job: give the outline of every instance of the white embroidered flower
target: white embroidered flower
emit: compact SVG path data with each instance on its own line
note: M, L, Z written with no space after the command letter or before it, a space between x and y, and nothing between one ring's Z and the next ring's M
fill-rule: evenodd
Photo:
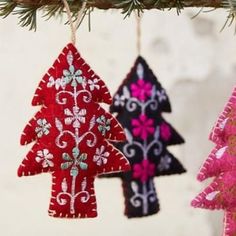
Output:
M71 84L72 87L77 87L77 85L81 84L84 88L86 85L86 80L83 75L81 70L79 69L77 69L73 66L75 65L70 65L68 70L66 69L63 70L63 76L64 80L66 83L67 84Z
M103 152L105 151L105 147L103 145L99 148L96 148L96 152L93 158L93 161L96 162L97 165L100 166L103 164L106 164L107 163L107 159L109 156L109 152Z
M53 156L51 153L50 154L48 149L45 149L37 151L36 162L40 163L41 161L42 163L43 168L52 167L54 166L54 163L52 162Z
M93 79L95 80L88 80L89 87L92 92L94 89L98 89L99 91L100 87L97 83L98 83L98 79Z
M117 93L114 98L114 105L117 106L124 106L125 102L125 96L123 95L119 96Z
M61 77L63 78L59 78L55 80L54 79L52 76L49 78L49 82L47 83L47 87L50 88L54 86L55 86L56 90L60 89L60 87L63 89L65 89L66 85L66 81L65 78Z
M85 122L86 109L81 109L76 106L74 106L71 112L67 107L64 111L64 113L67 117L65 119L65 124L68 125L72 124L73 122L73 127L76 128L80 128L80 124Z
M35 132L36 132L38 137L40 138L44 135L48 135L49 133L49 129L51 128L51 124L46 121L48 120L44 119L41 119L37 120L37 123L39 126L35 128Z
M162 157L158 166L158 169L161 171L167 170L170 168L171 160L171 159L168 155L164 155L166 156Z
M165 91L163 90L159 91L157 91L157 94L159 102L161 102L167 100L167 96Z

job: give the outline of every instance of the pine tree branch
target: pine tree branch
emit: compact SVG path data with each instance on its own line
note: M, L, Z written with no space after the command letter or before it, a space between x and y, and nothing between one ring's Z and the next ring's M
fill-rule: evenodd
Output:
M134 4L135 6L135 2L139 2L143 9L150 9L157 8L155 9L171 8L169 7L174 8L178 7L179 2L182 2L183 6L188 7L208 7L219 8L223 7L223 2L225 1L219 0L184 0L180 1L176 0L89 0L88 2L88 6L91 7L100 8L98 9L123 8L128 4ZM55 5L60 5L62 4L60 0L13 0L13 2L15 2L19 4L25 4L34 6ZM83 0L77 0L73 1L67 1L70 2L80 2L80 5Z
M231 23L235 19L236 5L236 0L87 0L87 7L86 12L90 13L92 8L107 9L122 9L122 13L126 16L129 16L133 11L137 11L139 13L146 9L160 9L158 10L176 8L178 15L184 7L198 7L225 8L230 10L228 18ZM36 17L38 10L42 10L47 20L54 16L61 16L64 8L63 4L61 0L0 0L0 16L6 17L10 14L18 15L19 19L20 19L19 24L22 26L28 26L32 29L36 30ZM71 11L75 17L84 0L67 0L70 5Z

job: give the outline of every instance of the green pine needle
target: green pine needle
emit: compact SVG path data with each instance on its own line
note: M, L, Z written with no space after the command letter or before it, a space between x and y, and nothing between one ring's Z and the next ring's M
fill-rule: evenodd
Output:
M1 3L0 4L0 16L4 18L5 18L12 13L17 6L17 3L15 2L7 2L9 1Z
M27 26L31 30L36 30L37 24L37 14L38 10L43 10L43 16L47 21L53 17L61 16L64 12L64 7L62 2L58 0L58 3L53 4L43 5L40 0L38 5L22 3L17 3L16 0L0 0L0 17L4 18L12 14L17 15L19 19L19 24L22 26ZM137 12L138 16L144 11L145 7L163 10L164 7L169 9L176 8L178 16L181 12L185 6L188 2L184 0L87 0L88 2L87 8L84 16L89 15L88 20L90 23L90 15L92 7L94 3L103 4L107 4L116 8L122 8L122 13L124 14L125 18L130 16L133 12ZM231 25L236 18L236 0L222 0L221 7L229 10L229 14L223 28L227 25ZM67 0L70 6L73 15L73 19L76 19L76 16L81 5L84 0Z
M229 8L229 13L225 22L221 30L222 32L228 24L229 28L236 20L236 0L223 0L222 2L222 6L225 8ZM234 31L236 35L236 22L235 24L235 31Z
M33 30L36 31L37 27L37 13L38 7L32 7L22 6L13 12L14 15L18 15L19 21L19 25L23 27L29 27L29 30Z

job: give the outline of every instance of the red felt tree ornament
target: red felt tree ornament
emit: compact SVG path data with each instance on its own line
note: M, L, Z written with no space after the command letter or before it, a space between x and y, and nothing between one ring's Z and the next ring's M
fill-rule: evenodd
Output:
M122 128L115 118L98 104L102 102L110 104L112 100L109 92L103 81L98 77L80 55L73 44L68 44L42 79L35 93L32 103L33 106L41 105L40 111L35 114L34 118L29 121L24 130L21 139L21 144L25 145L34 141L34 145L23 161L18 170L18 176L26 176L38 174L44 172L50 172L52 175L52 193L49 211L49 215L55 217L80 218L93 217L97 216L95 193L94 192L94 179L98 174L105 173L125 171L130 169L129 163L122 153L115 148L108 141L116 142L125 140L125 135Z
M236 234L236 186L236 95L236 87L232 94L210 135L210 138L216 145L201 168L197 177L200 182L210 177L215 177L212 183L191 202L192 206L202 208L214 210L215 209L221 209L225 210L224 229L224 236L235 236Z

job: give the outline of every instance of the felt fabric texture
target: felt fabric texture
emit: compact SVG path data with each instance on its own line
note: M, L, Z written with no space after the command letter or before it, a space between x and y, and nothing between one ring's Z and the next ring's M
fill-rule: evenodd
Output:
M162 112L170 112L171 108L168 96L144 59L139 56L136 60L132 69L115 94L113 98L113 102L110 108L110 111L117 114L116 117L124 128L127 141L115 144L115 145L129 160L132 168L130 172L110 175L110 177L121 177L125 201L125 215L130 218L148 216L159 212L159 203L154 184L154 177L163 175L180 174L186 172L181 163L167 150L167 145L183 144L184 140L178 133L162 116Z
M224 222L224 231L223 235L226 236L235 236L236 234L236 212L228 211L225 213Z
M211 177L215 177L212 183L201 192L190 204L194 207L213 210L217 209L217 210L221 209L225 211L223 236L236 236L236 197L235 199L236 193L236 88L234 88L233 92L210 134L209 139L216 144L215 148L211 152L206 160L203 164L197 176L198 181L202 181Z
M49 215L55 217L78 218L97 217L96 201L94 189L94 180L97 175L103 173L126 171L130 170L130 166L128 161L121 152L112 145L108 141L118 142L126 139L123 129L116 119L99 105L100 102L111 103L112 100L109 92L103 81L92 71L90 67L81 57L74 45L68 44L59 56L40 82L33 99L32 105L41 105L41 108L29 122L26 126L21 137L21 144L25 145L34 141L33 147L27 155L18 169L18 176L26 176L38 174L44 172L50 172L52 175L52 193L49 210Z
M234 122L232 122L232 118L234 121L236 114L236 87L235 87L229 99L224 108L217 121L210 134L209 139L215 143L218 144L223 144L225 141L225 136L232 134L236 135L236 126Z
M217 209L232 210L236 209L236 200L235 196L236 192L236 171L230 171L221 174L213 180L213 182L200 193L192 202L192 206L195 207L214 210Z
M228 142L223 145L218 145L214 148L201 168L197 177L198 180L201 181L205 180L207 178L213 177L218 175L223 172L232 171L236 170L236 157L235 159L236 153L236 136L229 136L228 138Z

